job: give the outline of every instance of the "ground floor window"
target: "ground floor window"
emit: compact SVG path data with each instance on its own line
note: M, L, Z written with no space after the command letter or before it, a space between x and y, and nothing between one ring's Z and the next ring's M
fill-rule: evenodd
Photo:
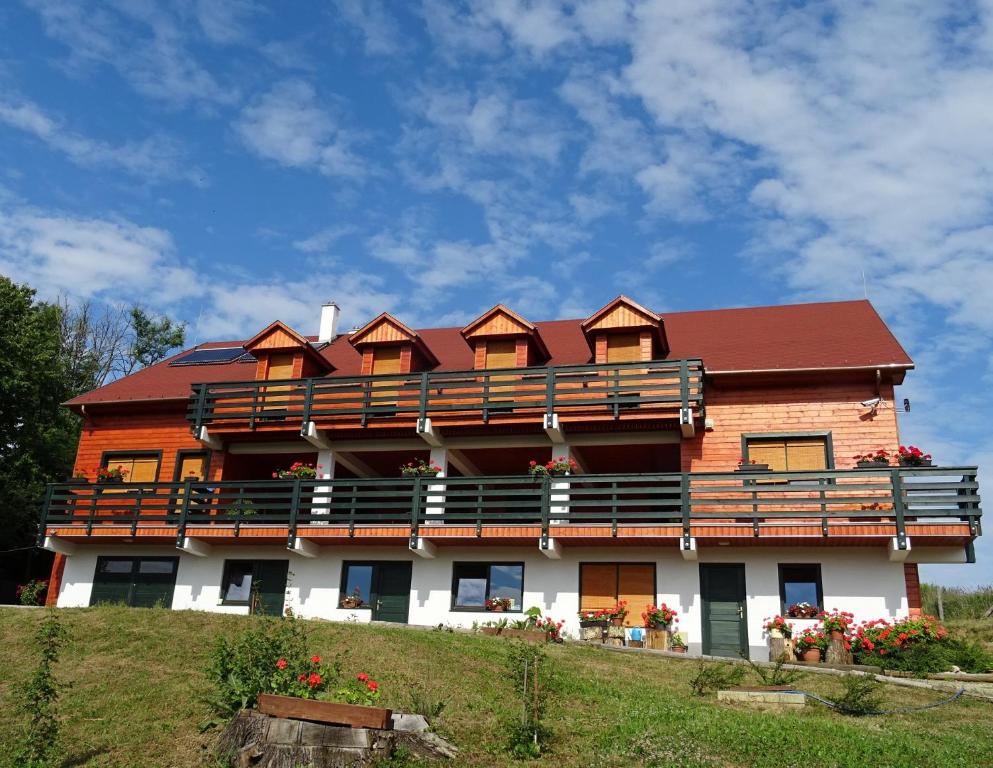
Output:
M231 605L249 606L251 613L277 616L281 616L283 611L288 570L288 560L225 560L221 590L222 604Z
M823 608L823 593L821 579L821 569L819 564L779 564L779 573L780 591L783 615L788 612L789 606L801 603L807 603L818 608Z
M375 621L408 622L412 574L412 563L408 561L386 561L362 562L352 561L343 564L338 606L342 609L371 611L370 618Z
M126 557L98 557L91 595L90 605L113 603L123 604L134 607L171 607L179 558L171 557L145 558Z
M519 612L523 610L523 563L455 563L453 567L452 610L485 610L486 601L490 599L502 598L510 601L510 611Z
M595 610L612 607L620 601L626 601L628 610L625 621L626 626L639 626L643 623L641 615L645 608L656 601L656 578L655 565L650 563L585 563L580 565L580 610Z

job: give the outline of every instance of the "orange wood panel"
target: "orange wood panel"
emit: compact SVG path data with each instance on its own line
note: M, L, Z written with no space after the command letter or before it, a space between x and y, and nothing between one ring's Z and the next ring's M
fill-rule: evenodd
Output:
M530 331L528 327L498 308L490 317L465 334L465 338L470 338L505 335L524 334Z
M919 616L922 612L922 600L918 566L917 564L904 563L904 571L909 613L910 616Z
M587 331L593 331L609 329L634 328L647 325L652 326L658 325L656 320L647 316L633 307L621 302L605 313L587 327Z

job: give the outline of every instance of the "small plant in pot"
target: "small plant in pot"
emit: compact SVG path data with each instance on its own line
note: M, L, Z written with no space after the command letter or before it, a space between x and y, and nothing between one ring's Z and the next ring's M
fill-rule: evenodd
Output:
M564 620L556 621L550 618L538 618L535 622L533 626L535 630L544 633L548 642L554 642L559 643L563 642L561 634L561 630L564 625Z
M677 632L671 637L671 648L673 652L680 653L687 653L687 644L682 634Z
M433 462L429 462L422 459L417 459L406 463L400 467L401 475L405 477L416 477L420 476L435 477L442 472L442 467Z
M485 607L487 611L496 612L501 612L510 610L512 606L512 602L510 598L501 598L500 597L487 599L485 602Z
M664 603L659 606L653 604L646 606L646 611L641 614L644 621L644 626L661 630L667 630L678 614L676 610L670 608Z
M853 457L856 462L856 467L864 469L869 468L876 468L889 466L890 462L890 453L882 448L865 454L860 454Z
M361 596L360 588L356 586L351 595L342 598L340 608L353 609L361 607L364 603L364 601Z
M830 612L820 612L817 617L821 620L823 631L828 635L831 640L838 641L844 640L854 620L854 615L851 613L834 610Z
M813 628L805 628L798 636L796 642L796 652L798 657L805 662L820 662L823 650L827 647L827 641L823 632Z
M123 483L130 472L121 466L118 466L113 468L105 467L98 468L96 471L96 483Z
M770 619L766 619L764 625L765 632L772 638L782 638L789 639L792 637L794 625L781 616L778 615Z
M624 625L624 621L628 611L627 608L627 601L619 601L613 608L609 609L609 618L611 626L620 627Z
M281 469L272 473L272 479L315 479L320 465L309 464L302 462L295 462L287 469Z
M759 463L754 460L750 460L745 457L740 457L735 471L740 472L751 472L768 471L770 466L766 463Z
M571 458L559 457L549 461L544 464L540 464L535 460L530 461L528 470L532 477L539 478L546 476L565 476L576 472L578 468L577 462Z
M809 619L816 618L820 611L818 607L806 602L802 602L789 605L787 611L788 616L792 618L805 618Z
M606 627L609 622L609 609L587 609L578 612L579 622L581 628L598 627Z
M900 445L898 451L898 459L900 466L911 467L927 467L932 466L932 455L915 446L904 446Z

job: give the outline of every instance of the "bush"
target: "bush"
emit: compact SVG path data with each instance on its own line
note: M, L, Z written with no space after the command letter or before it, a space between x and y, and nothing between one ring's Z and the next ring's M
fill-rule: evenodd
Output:
M527 759L540 756L551 734L543 722L549 695L555 684L554 670L542 644L519 641L512 641L508 646L506 663L510 678L521 703L521 717L514 717L505 729L508 737L507 749L516 759Z
M264 618L254 627L246 630L231 640L219 637L211 654L207 676L214 689L207 701L218 715L230 716L242 709L254 706L260 693L277 693L307 697L328 690L339 680L340 666L337 657L329 664L307 650L308 638L299 623L292 619Z
M745 667L735 664L718 662L714 663L701 662L697 673L690 684L693 691L699 697L715 691L732 687L740 683L745 673Z
M862 675L849 675L842 678L844 691L835 701L838 710L846 714L857 716L862 716L878 712L881 704L881 690L882 684L871 677Z
M947 637L939 641L909 645L898 653L880 657L873 657L871 663L887 669L910 672L922 675L951 671L953 667L958 667L962 672L981 673L993 669L993 657L980 644L966 640Z
M15 764L23 768L46 768L62 763L62 754L59 743L59 722L57 714L57 707L59 696L59 684L54 675L53 666L58 660L60 650L67 640L67 632L54 612L49 612L36 632L34 640L40 656L40 660L29 681L22 689L22 711L28 719L28 725L23 735Z

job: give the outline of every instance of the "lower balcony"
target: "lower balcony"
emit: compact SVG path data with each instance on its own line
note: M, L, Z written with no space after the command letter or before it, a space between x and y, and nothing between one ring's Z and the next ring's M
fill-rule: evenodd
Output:
M80 482L53 484L48 488L38 540L57 550L81 541L175 542L178 547L195 551L196 543L283 542L292 550L312 555L316 546L355 543L405 544L428 557L434 546L477 540L485 544L536 544L552 558L559 546L628 543L676 545L691 559L698 544L887 544L894 559L906 557L911 540L929 546L964 546L968 561L974 561L972 541L980 534L981 511L975 467L891 468L786 472L667 473L583 475L549 477L509 476L205 481L99 484Z

